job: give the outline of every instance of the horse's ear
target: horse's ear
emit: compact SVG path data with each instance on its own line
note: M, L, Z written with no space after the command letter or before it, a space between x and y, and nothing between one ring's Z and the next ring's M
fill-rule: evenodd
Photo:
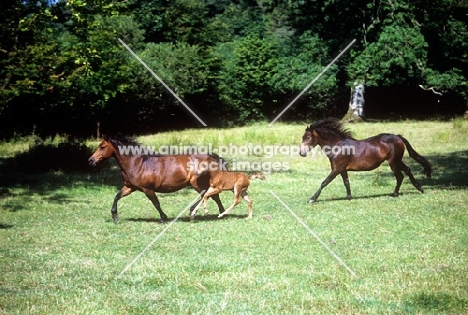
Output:
M108 141L108 136L105 134L102 135L103 140Z

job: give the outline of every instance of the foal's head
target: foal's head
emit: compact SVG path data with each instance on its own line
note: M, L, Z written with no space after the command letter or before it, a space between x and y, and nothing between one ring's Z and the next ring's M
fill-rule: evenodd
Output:
M109 137L108 137L104 135L102 141L96 150L88 160L89 165L94 166L98 164L103 160L105 160L111 157L115 154L115 149L110 140Z

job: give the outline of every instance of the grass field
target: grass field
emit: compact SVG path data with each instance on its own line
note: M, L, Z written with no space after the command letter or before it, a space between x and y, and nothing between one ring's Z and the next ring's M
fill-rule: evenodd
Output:
M36 173L28 172L14 157L28 152L28 139L0 143L0 314L310 314L466 314L468 310L468 162L468 121L455 120L450 122L426 121L381 122L347 125L359 139L387 131L404 135L418 152L432 162L434 169L433 179L423 178L422 168L406 155L405 160L426 191L421 195L405 177L399 198L391 198L395 180L386 163L375 171L350 173L353 200L345 201L345 188L339 178L326 187L315 205L306 203L329 172L329 163L325 156L306 157L278 155L268 159L264 156L226 156L229 160L276 161L288 164L290 170L266 174L266 181L252 180L249 192L254 201L254 219L246 220L247 206L244 201L226 218L218 220L215 202L209 202L210 215L201 213L190 223L187 211L172 225L158 223L158 214L143 194L137 192L119 201L120 223L114 224L109 210L114 196L122 184L116 162L108 161L96 170L82 171L58 170ZM236 129L201 129L162 133L137 139L147 145L211 144L215 147L228 144L299 145L305 126L278 123L270 127L262 124ZM191 188L174 193L158 195L164 211L172 221L198 195ZM308 230L273 196L272 191L308 226ZM232 202L232 192L224 192L221 196L225 206ZM313 232L356 276L347 269L316 239ZM99 143L91 140L86 144L94 149Z

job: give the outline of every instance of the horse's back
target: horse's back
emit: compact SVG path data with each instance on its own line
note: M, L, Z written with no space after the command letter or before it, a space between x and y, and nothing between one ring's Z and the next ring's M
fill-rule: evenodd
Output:
M343 144L347 145L349 154L343 161L346 165L346 170L353 171L367 171L372 170L378 167L386 160L392 159L396 156L402 156L404 151L404 145L401 139L397 135L386 133L382 133L362 140L346 140ZM351 148L354 150L349 150Z
M380 133L380 134L361 140L357 140L359 141L368 142L366 143L372 144L376 144L377 142L384 143L402 143L402 141L397 135L388 133Z

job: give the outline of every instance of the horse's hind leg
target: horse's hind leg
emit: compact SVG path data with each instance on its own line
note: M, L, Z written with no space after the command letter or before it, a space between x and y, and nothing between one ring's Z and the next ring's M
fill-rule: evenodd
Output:
M398 164L389 162L391 168L393 172L397 182L394 190L393 197L398 197L399 195L399 191L404 177L401 170L399 166L400 166L398 162Z
M351 191L350 186L349 179L347 171L343 171L341 174L342 179L346 189L347 195L347 199L350 200L352 199Z
M121 198L126 196L132 193L133 192L132 188L125 186L115 195L114 200L111 210L112 215L114 223L117 223L118 221L118 215L117 206L118 200L122 199Z
M409 167L407 166L402 162L400 167L404 173L408 176L411 182L416 189L422 193L424 193L423 187L421 186L419 182L417 182L412 173Z
M224 212L225 211L224 207L221 202L220 197L218 192L217 194L215 194L211 196L212 200L214 200L218 206L219 212L220 214Z
M147 191L144 191L145 194L152 203L159 213L160 217L160 223L164 223L164 221L168 219L167 215L162 211L159 201L154 191L150 190L145 190Z

